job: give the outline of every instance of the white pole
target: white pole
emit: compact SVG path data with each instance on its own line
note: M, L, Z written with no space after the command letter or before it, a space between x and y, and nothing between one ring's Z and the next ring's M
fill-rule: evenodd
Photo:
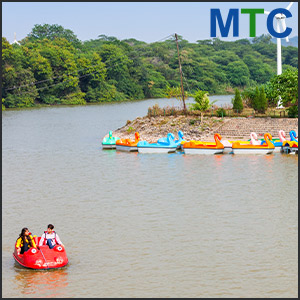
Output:
M281 49L281 38L277 38L277 75L281 75L282 73L282 66ZM277 108L285 108L282 105L281 98L279 95L279 99L277 104ZM276 19L277 21L277 31L279 34L280 30L280 19Z
M281 75L282 73L282 67L281 50L281 38L277 38L277 75ZM280 28L279 24L280 20L278 18L277 21L277 32L280 32Z

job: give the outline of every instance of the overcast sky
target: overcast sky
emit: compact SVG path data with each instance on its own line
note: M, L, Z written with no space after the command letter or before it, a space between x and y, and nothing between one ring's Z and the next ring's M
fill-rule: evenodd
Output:
M210 39L210 8L220 8L224 23L225 23L230 8L262 8L268 11L278 8L286 8L290 2L2 2L2 36L7 38L10 43L14 41L14 33L16 33L17 40L21 40L29 34L35 24L57 24L73 31L81 41L95 39L102 34L120 39L134 38L149 43L161 40L172 34L177 33L190 42L205 39ZM290 37L298 36L298 2L294 2L291 8L292 17L286 19L287 26L293 28ZM249 38L249 14L240 14L239 38ZM267 16L259 13L256 17L256 36L268 33L266 24ZM217 27L217 36L225 41L237 39L232 37L232 27L227 38L222 38Z

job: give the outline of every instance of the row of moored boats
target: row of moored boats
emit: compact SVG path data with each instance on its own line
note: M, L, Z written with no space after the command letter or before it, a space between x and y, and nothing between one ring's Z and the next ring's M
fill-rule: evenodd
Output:
M279 138L273 139L270 133L265 133L264 138L259 140L255 132L250 132L250 139L246 141L241 141L223 140L220 134L216 133L214 136L215 142L209 142L193 140L187 141L184 138L182 131L178 131L178 139L175 139L174 133L168 133L166 137L158 139L156 143L150 143L140 139L139 133L135 131L135 139L133 140L128 138L124 139L117 137L113 137L110 130L108 137L103 138L102 143L102 149L113 149L130 152L137 151L140 153L171 153L177 150L182 151L186 154L220 154L224 153L241 154L270 154L274 152L278 152L292 154L298 154L298 137L295 131L293 130L289 132L290 137L286 138L285 132L281 129L279 132Z

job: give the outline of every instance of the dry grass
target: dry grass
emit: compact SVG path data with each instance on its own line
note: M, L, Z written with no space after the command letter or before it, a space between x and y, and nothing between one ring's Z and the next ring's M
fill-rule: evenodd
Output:
M288 113L286 108L283 109L269 108L267 110L264 114L255 112L253 108L245 107L241 113L234 111L230 105L221 107L226 111L226 117L264 117L279 118L283 118L288 117ZM168 106L161 108L157 103L153 106L148 108L147 117L170 116L178 116L182 115L189 116L200 116L202 112L198 111L193 111L187 110L186 112L180 107ZM204 112L204 116L210 117L217 116L217 111L219 107L213 104L212 108Z

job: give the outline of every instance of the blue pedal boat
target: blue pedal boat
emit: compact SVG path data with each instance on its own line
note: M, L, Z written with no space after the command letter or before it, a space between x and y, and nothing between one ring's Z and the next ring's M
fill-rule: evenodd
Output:
M183 137L183 133L180 129L178 132L178 140L175 140L175 138L173 134L171 132L172 138L173 136L174 141L177 145L177 148L178 150L181 149L181 144L182 142L186 142L186 141ZM158 142L167 142L167 138L166 137L158 139L157 143Z
M160 142L160 138L156 143L150 143L146 141L139 141L137 144L137 148L139 153L170 153L175 152L177 148L177 144L175 143L174 136L172 133L168 133L167 138L163 138Z

